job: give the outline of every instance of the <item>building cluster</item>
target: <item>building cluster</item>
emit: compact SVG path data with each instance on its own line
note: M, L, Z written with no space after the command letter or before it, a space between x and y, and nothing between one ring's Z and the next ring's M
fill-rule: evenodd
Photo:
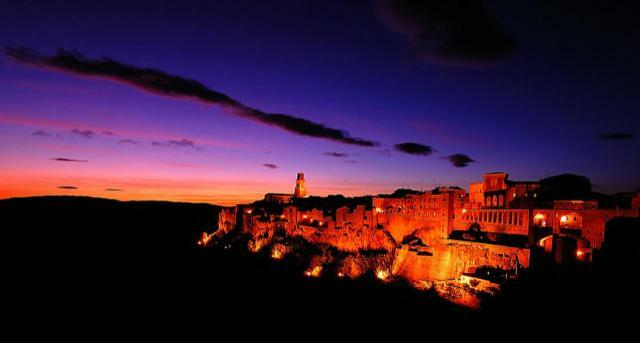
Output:
M277 228L291 235L300 235L310 241L332 245L342 250L355 251L375 249L388 251L393 262L385 273L404 277L411 281L446 290L468 288L469 284L491 284L496 280L516 276L520 270L530 268L534 258L559 264L589 263L595 251L602 248L608 222L617 217L640 217L640 190L622 198L615 198L592 192L590 181L585 177L568 174L548 178L538 181L512 181L506 172L483 174L483 180L469 184L469 192L459 187L438 187L429 191L414 191L406 190L389 195L372 196L369 202L335 208L300 206L307 198L304 174L298 173L294 194L266 194L263 202L237 207L230 212L221 214L223 224L229 222L254 235L258 247L266 245Z
M294 194L266 194L265 201L284 204L284 212L269 215L270 220L331 229L338 228L376 228L388 230L399 243L408 235L415 234L428 244L444 240L469 240L491 244L513 246L521 248L542 247L560 263L571 256L588 262L592 257L592 249L601 249L605 236L605 229L608 221L617 217L639 217L640 190L631 197L628 206L608 202L604 209L591 191L590 181L585 177L567 174L538 181L511 181L507 172L484 173L482 181L470 183L468 193L460 187L439 187L430 191L412 192L396 196L384 195L372 197L370 206L359 205L352 209L345 206L332 211L320 208L303 211L292 205L286 206L292 199L306 196L304 174L298 173Z

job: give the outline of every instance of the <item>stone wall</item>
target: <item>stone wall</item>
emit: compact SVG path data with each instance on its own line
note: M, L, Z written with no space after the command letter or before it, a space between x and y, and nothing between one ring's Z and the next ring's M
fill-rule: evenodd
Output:
M515 272L521 268L528 268L530 261L530 249L509 247L499 245L453 240L448 240L428 248L428 253L413 251L406 245L396 251L392 273L406 278L413 281L428 280L448 280L457 278L464 273L475 273L477 268L486 266L507 271Z

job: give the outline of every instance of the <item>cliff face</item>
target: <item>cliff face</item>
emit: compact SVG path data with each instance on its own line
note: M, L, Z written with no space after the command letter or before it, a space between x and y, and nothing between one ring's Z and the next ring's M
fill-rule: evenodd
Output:
M329 273L339 277L357 278L369 272L382 279L393 276L405 279L418 287L431 288L450 300L469 306L478 306L479 295L490 293L495 288L483 286L493 278L498 279L515 275L520 268L529 268L529 249L442 238L440 230L428 225L416 226L417 221L405 218L390 217L385 225L372 227L348 223L341 227L310 225L288 221L285 216L268 217L252 215L250 210L226 209L220 213L219 234L226 235L234 231L246 237L249 250L255 253L264 251L276 260L291 254L298 256L304 255L305 273L308 277L317 277ZM300 246L300 241L307 242Z
M346 277L357 278L368 272L374 273L377 277L384 279L390 276L390 271L393 259L396 243L388 230L350 225L340 228L305 225L282 221L262 220L260 217L235 209L223 209L219 217L219 231L215 233L221 238L233 232L240 234L247 238L247 246L250 251L256 253L268 249L270 256L275 259L279 259L291 253L306 255L305 259L308 266L306 273L308 277L317 277L324 273L333 272L339 277ZM300 239L317 248L305 251L297 243Z
M519 268L529 268L529 249L507 247L481 243L449 240L434 244L423 251L418 251L406 244L396 251L392 272L413 281L428 280L449 280L454 279L465 273L474 274L480 268L504 271L514 276Z
M235 229L237 225L237 210L236 206L231 208L225 208L220 211L218 218L218 229L219 235L225 235Z
M344 251L354 252L366 250L383 250L391 253L395 248L395 242L389 233L385 230L365 228L344 228L338 229L332 228L322 229L306 226L299 226L286 231L288 235L295 236L300 236L313 243L326 244L333 246L338 249Z
M442 238L442 232L436 228L438 225L432 222L410 217L397 215L387 215L384 227L385 227L396 241L400 242L408 235L413 234L419 238L424 242L428 244L438 241Z

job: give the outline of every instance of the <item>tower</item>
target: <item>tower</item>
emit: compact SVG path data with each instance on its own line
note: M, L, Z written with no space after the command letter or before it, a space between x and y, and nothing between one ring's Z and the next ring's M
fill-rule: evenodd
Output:
M306 197L306 190L304 176L304 174L305 173L301 172L297 174L295 191L294 192L294 196L297 197Z

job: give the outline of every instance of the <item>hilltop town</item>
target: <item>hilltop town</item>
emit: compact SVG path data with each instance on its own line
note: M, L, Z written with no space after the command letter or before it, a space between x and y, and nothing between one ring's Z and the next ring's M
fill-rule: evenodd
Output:
M477 308L483 297L496 294L505 281L515 279L531 268L564 268L587 267L606 252L615 253L624 230L637 230L640 213L640 191L611 196L593 192L589 178L571 174L560 175L536 181L512 181L506 172L494 172L483 175L482 181L470 183L468 192L459 186L440 187L427 191L400 189L391 194L350 198L339 196L317 197L308 195L303 172L297 175L294 194L268 193L263 200L222 210L219 215L218 230L213 233L203 233L198 245L208 245L223 241L230 242L229 237L245 237L248 249L254 253L268 249L271 258L280 259L294 252L299 254L302 246L311 245L317 248L307 254L308 269L304 272L310 279L328 275L340 278L358 278L369 273L384 281L401 278L422 289L432 289L453 302Z

